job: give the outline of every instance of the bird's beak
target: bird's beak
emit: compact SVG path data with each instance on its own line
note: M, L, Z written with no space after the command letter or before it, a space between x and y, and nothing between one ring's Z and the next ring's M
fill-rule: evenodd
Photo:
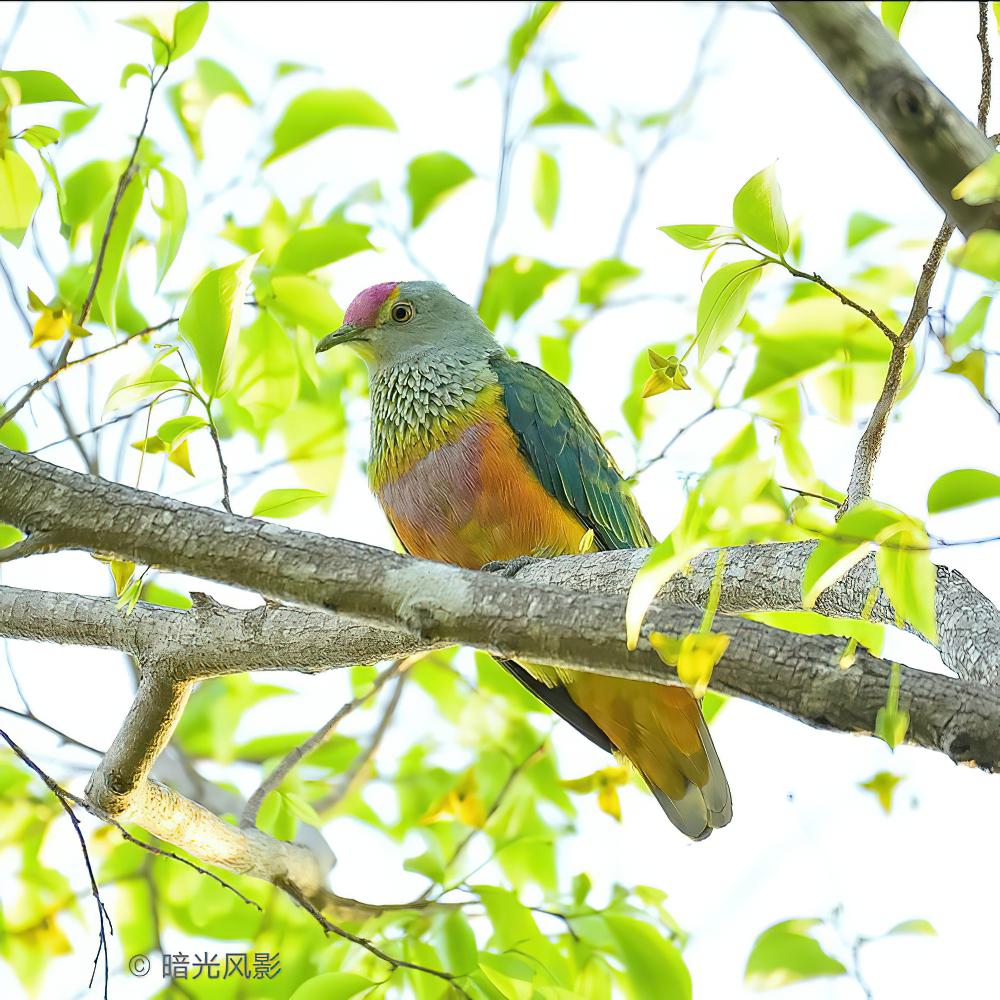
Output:
M335 347L363 339L365 328L349 324L345 324L322 339L314 349L317 354L325 352Z

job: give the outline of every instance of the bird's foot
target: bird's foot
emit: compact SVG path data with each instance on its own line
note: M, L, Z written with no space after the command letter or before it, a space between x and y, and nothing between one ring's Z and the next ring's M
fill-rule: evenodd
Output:
M497 574L506 579L510 579L516 576L522 569L531 564L538 561L538 557L527 555L523 555L510 560L489 562L481 567L482 571Z

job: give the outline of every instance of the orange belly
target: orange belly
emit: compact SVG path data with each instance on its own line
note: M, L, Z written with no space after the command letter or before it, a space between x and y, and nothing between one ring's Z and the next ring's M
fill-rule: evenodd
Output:
M542 487L520 452L513 432L505 422L489 420L466 428L454 441L446 442L412 464L400 476L376 489L379 500L402 544L412 555L476 569L491 561L504 561L526 555L551 556L577 552L587 530L580 520Z

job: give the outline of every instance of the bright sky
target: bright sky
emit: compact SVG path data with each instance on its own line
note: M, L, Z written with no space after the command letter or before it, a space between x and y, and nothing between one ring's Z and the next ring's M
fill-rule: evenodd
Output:
M734 791L735 821L704 844L689 844L667 824L650 798L627 791L621 826L584 803L578 836L565 845L566 870L589 869L599 883L652 884L670 892L669 908L692 937L686 953L698 1000L739 996L745 960L756 934L778 919L825 915L842 903L844 935L874 935L911 916L928 918L940 936L875 943L863 952L863 971L877 999L982 996L995 977L995 907L1000 881L991 859L1000 812L997 780L909 747L892 754L881 741L817 732L763 709L730 702L713 728ZM333 134L267 168L262 178L244 176L248 150L259 144L256 119L243 108L217 107L208 123L210 175L189 184L192 195L242 183L195 220L170 280L178 288L210 262L229 262L238 253L213 237L226 210L250 222L273 189L290 204L318 186L320 212L375 175L394 196L394 224L407 218L399 187L406 162L416 153L445 148L465 158L481 176L438 211L412 242L416 255L461 297L475 298L492 207L500 100L491 78L457 90L456 82L499 62L508 33L524 12L523 4L215 4L197 52L229 65L273 120L296 89L318 85L359 87L373 93L396 117L400 134ZM777 160L787 213L805 225L805 266L838 281L847 216L860 208L899 223L905 236L929 243L939 224L938 211L877 133L776 15L732 6L725 17L691 124L652 171L625 257L648 269L644 290L686 297L610 312L583 331L575 357L573 387L599 428L622 428L619 408L635 355L646 343L691 332L701 259L655 232L664 223L728 222L732 195L752 173ZM712 5L567 3L545 35L543 52L560 58L556 76L567 97L607 123L611 106L644 113L669 107L683 89ZM122 65L147 59L147 40L113 23L136 4L33 4L6 61L10 68L55 68L88 101L106 101L97 140L73 140L56 154L63 173L88 156L123 153L141 115L142 85L117 89ZM519 251L564 265L584 264L610 253L630 187L629 157L590 131L561 129L543 138L563 162L563 198L555 231L543 230L529 207L533 157L528 151L514 162L510 217L499 238L498 255ZM924 379L899 408L905 419L891 426L876 482L877 496L922 517L928 484L953 467L997 468L998 427L961 379ZM115 654L11 643L10 655L34 710L45 719L98 746L108 745L131 697L125 669ZM968 113L979 97L976 3L914 4L902 40L931 77ZM401 856L365 828L340 822L330 832L341 863L333 875L337 891L375 901L409 899L423 881L399 868ZM669 531L682 503L681 474L697 471L746 417L725 413L701 424L643 481L637 494L656 532ZM367 432L362 408L333 513L304 515L295 525L385 545L389 537L358 468ZM275 701L245 717L241 737L320 724L339 706L344 681L332 675L279 678L308 696ZM3 583L105 594L104 570L84 555L58 555L3 568ZM417 274L384 231L385 253L358 257L334 268L334 293L342 306L364 285ZM821 475L845 485L858 429L811 420L807 440ZM72 935L79 953L57 964L51 995L68 996L82 984L94 941L89 910ZM948 550L948 562L1000 599L995 545ZM706 404L669 393L646 443L650 455ZM556 738L566 775L583 774L607 762L601 753L562 726ZM988 505L931 522L931 529L951 539L996 533ZM557 286L525 323L518 344L530 357L533 334L548 330L572 292ZM856 785L884 768L905 776L890 818ZM859 1000L859 985L841 979L786 989L787 1000ZM68 754L31 727L10 726L11 733L55 771ZM914 639L897 638L888 651L914 666L935 667L934 653ZM158 100L150 134L171 151L183 149L176 125ZM19 346L0 383L3 395L39 372ZM260 491L295 484L280 470L235 496L236 510L247 514ZM49 294L42 272L5 247L2 255L19 280ZM76 872L79 856L65 822L47 849ZM288 58L319 67L317 73L272 85L273 65ZM48 406L37 403L33 444L62 436ZM262 462L246 441L227 447L230 468L248 471ZM513 117L523 122L539 105L538 81L527 79ZM386 757L418 733L423 718L405 713ZM97 394L139 358L122 351L101 377ZM958 316L978 289L962 279L951 302ZM872 261L899 259L892 240L871 245ZM0 967L0 995L20 996L17 980ZM6 670L0 673L0 704L18 703ZM249 596L198 583L221 598L246 605ZM145 997L143 985L124 981L115 996ZM0 36L6 35L17 5L0 7ZM19 323L6 305L6 337L21 338ZM214 504L215 483L185 498ZM192 166L182 152L170 165L187 180ZM73 452L54 448L45 457L72 465ZM86 380L66 378L66 392L78 399ZM211 469L211 455L197 450L194 464ZM178 493L186 483L172 476L163 488ZM943 367L931 348L925 370ZM902 258L914 272L922 250ZM121 478L135 482L131 459Z

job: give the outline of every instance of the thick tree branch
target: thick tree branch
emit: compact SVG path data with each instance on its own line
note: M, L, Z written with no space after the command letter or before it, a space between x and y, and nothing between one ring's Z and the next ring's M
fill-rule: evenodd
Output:
M246 664L254 663L261 622L274 621L286 644L285 665L321 668L363 651L353 662L366 662L456 642L554 665L636 676L658 676L658 661L647 646L633 654L623 651L621 600L579 591L625 592L646 553L614 552L549 560L522 570L514 580L414 559L373 547L215 511L71 471L0 447L0 519L29 532L57 533L65 546L112 553L120 558L179 571L260 592L269 597L335 610L349 619L409 634L409 648L370 642L368 630L341 620L338 644L306 649L288 616L300 613L290 607L252 611L240 630L222 633L217 644L206 644L177 626L156 639L156 667L179 681L226 671L231 655L242 649ZM993 684L1000 680L1000 611L959 574L942 570L936 602L942 659L962 678ZM749 546L729 551L723 585L723 612L800 607L802 570L812 543ZM824 594L817 608L826 613L858 615L875 580L870 562L861 564ZM658 600L677 604L676 592L687 592L694 577L680 576L667 583ZM47 626L26 606L21 615L43 631ZM875 612L892 622L891 610L880 602ZM729 603L735 588L744 603Z
M884 136L944 212L966 236L981 228L1000 228L1000 203L974 206L953 198L951 192L955 185L996 151L987 138L957 109L925 75L897 41L860 0L846 0L836 3L795 0L775 0L773 6L811 49Z
M458 642L508 656L630 677L677 682L647 642L650 630L680 634L697 628L716 558L708 552L692 562L691 572L668 581L649 613L642 643L631 653L624 645L624 596L646 554L642 549L536 561L510 579L412 559L379 549L202 508L55 467L35 458L0 448L0 519L60 539L61 545L106 552L259 591L270 597L310 604L312 608L270 604L239 612L200 596L188 612L139 604L127 617L109 600L0 587L0 636L122 648L138 659L143 684L129 717L91 782L87 796L97 810L133 822L209 863L295 888L297 894L332 912L371 915L385 909L336 897L324 884L333 856L311 845L282 843L253 828L241 830L149 777L150 767L173 727L192 680L262 667L317 671L339 665L388 659ZM837 668L842 639L789 634L733 616L725 624L731 643L712 680L716 689L768 705L812 725L868 733L889 692L890 665L864 653L849 672ZM909 740L989 770L1000 770L1000 692L946 677L904 669L901 702L910 715ZM994 681L1000 657L1000 612L958 573L940 570L937 613L944 660L965 678ZM800 607L802 571L812 543L746 546L728 551L720 608L723 613ZM857 616L875 579L870 559L855 568L820 597L819 612ZM893 608L881 597L872 614L876 621L894 621Z

